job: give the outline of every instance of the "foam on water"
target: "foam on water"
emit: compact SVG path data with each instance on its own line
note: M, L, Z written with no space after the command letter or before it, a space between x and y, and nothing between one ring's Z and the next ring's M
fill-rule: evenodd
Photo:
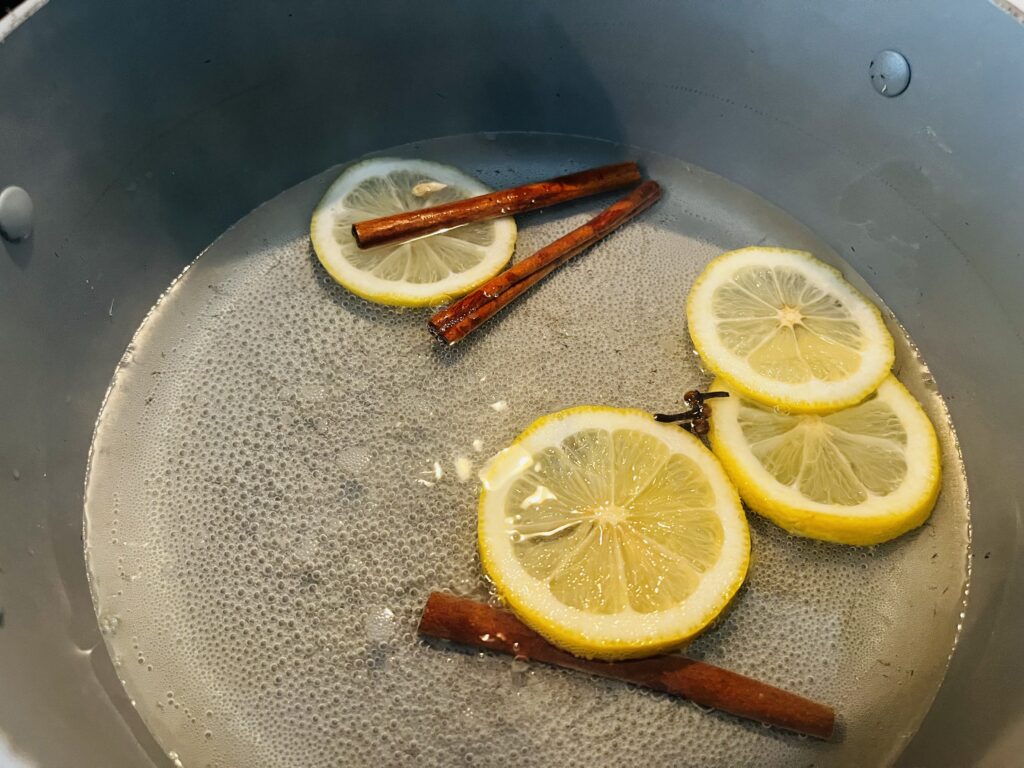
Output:
M830 249L781 211L712 174L674 160L592 140L542 135L491 134L442 139L384 152L454 163L496 187L635 156L667 190L658 207L565 267L457 348L439 351L426 329L426 310L403 311L369 304L331 282L312 254L307 232L310 212L338 169L315 177L267 203L222 236L170 289L144 323L117 372L96 430L86 497L87 556L99 622L121 678L152 733L181 766L324 766L875 765L890 760L916 728L941 680L959 623L967 561L966 491L954 438L935 386L895 322L901 377L935 420L944 446L946 486L929 525L889 545L860 550L795 539L752 516L753 560L748 581L727 614L689 649L692 654L835 705L843 718L844 740L826 745L698 709L678 699L506 658L420 643L414 631L428 592L443 589L488 599L476 554L476 470L539 415L585 402L678 411L683 391L707 382L687 338L683 309L688 287L707 261L722 250L760 242L810 249L840 265ZM518 258L574 227L611 197L521 217Z

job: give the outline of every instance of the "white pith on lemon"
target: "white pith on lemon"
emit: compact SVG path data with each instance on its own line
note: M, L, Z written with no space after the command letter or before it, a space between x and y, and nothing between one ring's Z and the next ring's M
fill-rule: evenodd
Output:
M424 160L385 158L373 158L347 167L322 198L312 217L310 232L314 250L327 272L339 283L356 294L374 302L402 306L434 306L466 293L498 273L511 258L516 240L516 224L511 217L473 223L409 241L359 249L350 230L356 222L450 202L492 191L483 184L456 168Z
M825 412L853 405L871 394L888 374L894 359L894 344L877 308L845 281L839 272L805 252L765 247L752 247L726 253L711 261L692 286L687 305L687 318L692 341L706 365L735 389L759 401L795 412Z
M750 400L718 380L711 387L731 392L732 397L714 400L709 437L713 449L750 508L794 534L840 543L866 545L884 542L921 525L930 515L941 486L940 450L934 428L918 402L891 374L873 395L858 405L825 415L785 413Z
M485 468L479 507L479 542L482 565L499 592L519 617L551 642L585 658L618 659L650 655L672 649L708 625L726 606L744 580L749 560L749 532L739 498L719 463L699 440L675 426L657 423L649 414L632 410L590 406L566 410L539 419Z

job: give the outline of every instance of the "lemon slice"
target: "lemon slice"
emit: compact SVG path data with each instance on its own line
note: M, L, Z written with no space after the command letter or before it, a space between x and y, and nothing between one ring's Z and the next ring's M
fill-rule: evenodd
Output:
M888 374L894 359L894 344L877 308L845 281L839 272L807 253L776 248L752 247L726 253L713 260L693 284L687 304L688 325L695 347L706 365L735 389L759 401L788 410L800 412L823 412L853 405L871 394Z
M350 230L355 222L445 203L490 192L486 186L456 168L423 160L373 158L348 167L328 190L314 212L311 223L311 238L316 254L328 273L348 290L373 302L404 306L432 306L468 292L499 272L511 258L516 240L516 224L511 217L465 225L415 240L359 249Z
M696 438L676 427L658 423L648 414L639 411L590 406L566 410L539 419L484 469L479 509L479 542L482 565L501 595L522 620L553 643L587 658L618 659L650 655L673 648L708 625L725 607L744 580L749 560L749 531L738 496L715 457Z
M784 413L754 402L733 391L732 397L715 400L709 435L710 443L749 507L794 534L840 543L865 545L883 542L921 525L932 512L941 484L940 450L934 428L920 405L891 374L868 399L850 408L824 415ZM730 391L724 381L718 380L712 388Z

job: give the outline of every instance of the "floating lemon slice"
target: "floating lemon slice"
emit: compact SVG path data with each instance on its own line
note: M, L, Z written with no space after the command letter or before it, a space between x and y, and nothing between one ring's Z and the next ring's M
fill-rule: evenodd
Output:
M853 405L873 392L890 371L894 358L894 344L877 308L843 279L839 272L805 252L755 246L726 253L713 260L693 284L687 304L688 327L695 346L706 365L738 391L761 402L796 412L823 412Z
M922 524L932 511L941 485L940 451L934 428L920 405L891 374L873 395L856 406L826 415L784 413L749 400L733 390L731 397L716 400L710 422L710 443L749 507L794 534L845 544L874 544L889 540ZM714 389L730 390L721 379L712 385Z
M587 658L618 659L656 654L675 647L708 625L725 607L744 580L749 560L749 531L738 496L719 463L698 439L678 428L655 422L648 413L605 407L579 407L540 418L485 468L479 508L479 542L482 565L502 596L521 619L553 643Z
M404 306L434 306L468 292L499 272L511 258L516 240L516 226L512 217L465 225L415 240L359 249L350 230L355 222L450 202L492 191L475 179L453 167L421 160L373 158L348 167L328 190L314 212L311 223L311 238L316 254L328 273L338 282L361 297L379 303Z

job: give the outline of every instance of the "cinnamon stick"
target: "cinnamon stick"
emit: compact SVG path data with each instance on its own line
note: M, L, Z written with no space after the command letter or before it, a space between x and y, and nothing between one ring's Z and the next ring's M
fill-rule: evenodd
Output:
M457 342L559 266L592 245L648 208L661 197L661 186L656 182L647 180L626 197L617 201L586 223L514 265L466 296L434 314L429 321L429 328L438 339L450 345Z
M770 725L823 739L832 738L835 716L832 708L737 673L679 655L668 655L632 661L602 662L578 658L551 645L509 613L469 599L436 592L430 595L418 629L421 635L447 640L459 644L498 652L621 681L684 697L697 704Z
M635 161L604 166L539 182L532 183L428 208L410 211L356 223L352 228L353 237L360 248L367 248L391 242L427 235L472 222L518 214L583 197L626 187L641 182L641 173Z

